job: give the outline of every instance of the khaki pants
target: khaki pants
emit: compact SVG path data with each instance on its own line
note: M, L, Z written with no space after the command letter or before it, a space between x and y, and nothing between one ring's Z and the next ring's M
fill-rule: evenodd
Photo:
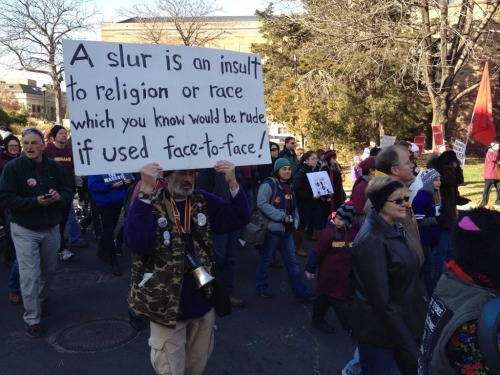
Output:
M206 315L198 319L177 322L176 326L172 329L152 322L150 322L151 335L149 340L149 344L151 348L151 362L157 374L164 375L201 375L206 365L208 359L213 349L215 313L213 307Z
M15 223L11 223L11 230L13 241L15 245L19 267L20 279L20 286L25 312L23 316L26 324L32 325L40 323L42 310L40 302L48 297L48 293L52 282L57 264L57 253L60 241L59 224L50 228L38 230L32 230L21 226Z

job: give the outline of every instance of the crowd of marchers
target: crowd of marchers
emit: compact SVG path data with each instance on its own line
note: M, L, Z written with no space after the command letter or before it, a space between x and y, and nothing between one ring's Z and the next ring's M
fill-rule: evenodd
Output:
M259 257L254 279L255 293L264 300L273 297L273 287L269 282L269 268L285 268L292 294L299 304L313 301L311 326L319 332L334 334L334 324L325 318L331 306L340 325L357 343L352 359L342 370L342 374L493 374L499 367L499 328L490 321L500 314L496 300L500 293L500 255L495 251L499 238L500 213L485 208L492 185L497 189L496 204L500 198L498 171L498 143L493 142L485 158L485 187L481 207L460 211L456 208L468 202L458 189L465 181L459 159L446 143L428 157L425 168L419 168L419 146L405 141L379 149L374 138L348 168L341 167L333 142L324 149L296 151L296 140L288 136L282 149L275 143L269 142L271 164L236 166L229 160L218 160L212 168L193 170L161 168L161 160L145 164L139 172L76 177L69 133L63 126L56 125L44 134L36 128L26 128L19 138L12 134L5 137L0 158L0 204L6 239L5 263L10 267L8 299L14 304L23 304L27 336L37 339L43 336L41 319L57 263L77 260L74 249L89 246L82 236L90 227L99 241L96 255L109 266L109 272L118 277L123 275L119 260L124 246L132 252L131 286L128 300L133 328L142 329L146 320L150 323L151 364L158 374L202 374L213 348L215 322L221 282L232 308L244 307L246 302L238 292L234 271L242 230L252 221L265 229L265 240L258 247ZM353 186L348 196L343 184L349 173ZM325 176L331 188L313 186L325 182L312 176ZM303 279L316 280L315 291L308 288ZM315 241L309 253L303 246L305 240ZM303 270L296 257L306 257ZM123 225L117 226L123 214Z

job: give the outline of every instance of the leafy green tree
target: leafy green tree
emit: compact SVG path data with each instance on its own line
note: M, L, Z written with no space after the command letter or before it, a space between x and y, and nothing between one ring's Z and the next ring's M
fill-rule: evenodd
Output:
M331 74L342 74L345 67L359 67L358 71L351 69L350 74L356 76L363 73L365 65L373 67L372 61L379 64L375 71L380 77L392 77L393 81L403 87L411 87L416 96L425 94L432 113L432 124L448 124L450 108L478 86L480 78L465 87L456 84L466 74L470 76L470 72L464 72L466 66L479 65L484 59L493 58L498 26L495 20L500 0L477 1L473 0L440 1L430 0L405 1L395 0L276 0L277 4L286 9L302 9L302 13L292 12L286 13L289 19L314 32L312 48L321 51L324 61L333 63L336 68ZM385 64L397 55L399 64ZM497 76L497 70L492 68L492 78ZM362 61L358 60L360 54L366 56Z
M265 11L257 13L262 22L262 31L268 43L253 46L253 51L260 54L265 61L264 68L266 103L272 120L284 122L293 133L306 135L310 146L323 147L326 139L350 145L353 151L359 150L369 137L387 134L396 135L400 138L413 137L421 124L427 109L424 101L409 90L404 88L399 82L411 83L409 75L396 78L396 73L400 72L400 56L396 53L383 61L384 69L380 67L381 63L378 59L387 47L383 45L369 50L353 51L349 63L342 59L332 59L329 51L323 50L324 44L318 43L318 30L305 28L306 23L299 19L284 15L274 16L272 7L268 7Z

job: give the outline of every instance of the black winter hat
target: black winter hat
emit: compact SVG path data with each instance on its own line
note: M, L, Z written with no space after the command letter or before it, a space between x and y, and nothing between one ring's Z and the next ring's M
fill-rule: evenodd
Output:
M17 141L17 142L20 147L20 142L18 138L14 135L12 134L10 134L3 139L3 143L4 147L7 147L8 143L13 140Z
M65 129L63 126L59 125L55 125L51 128L50 132L53 138L55 138L59 131Z
M449 165L455 162L458 164L460 164L456 154L453 150L449 150L444 152L438 157L437 162L438 167L441 168L445 166L445 165Z

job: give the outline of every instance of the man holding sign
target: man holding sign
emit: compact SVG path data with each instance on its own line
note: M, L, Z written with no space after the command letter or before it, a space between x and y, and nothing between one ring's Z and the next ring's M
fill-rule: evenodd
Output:
M190 267L194 263L210 275L213 271L211 238L212 232L221 233L228 232L242 227L250 221L250 213L245 194L236 181L234 163L219 160L215 165L215 171L224 175L232 196L228 202L208 192L194 190L196 172L192 170L177 170L165 172L158 163L148 163L141 168L141 190L132 204L125 223L124 237L126 245L139 256L135 257L132 270L132 286L128 299L131 309L136 313L145 315L151 320L151 334L149 341L152 365L158 374L180 375L187 374L202 374L213 345L213 329L215 317L212 301L213 286L210 281L202 284ZM166 175L167 187L159 189L162 175Z

